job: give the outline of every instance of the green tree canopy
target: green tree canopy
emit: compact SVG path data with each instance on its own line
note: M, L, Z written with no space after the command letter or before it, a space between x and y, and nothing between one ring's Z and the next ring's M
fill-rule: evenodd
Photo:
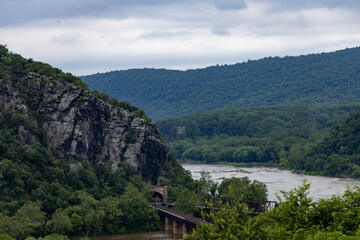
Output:
M229 179L224 179L221 183L218 189L219 193L220 196L225 197L234 197L239 198L243 200L267 200L267 188L265 184L260 182L256 180L252 181L247 177L239 178L235 178L233 177Z

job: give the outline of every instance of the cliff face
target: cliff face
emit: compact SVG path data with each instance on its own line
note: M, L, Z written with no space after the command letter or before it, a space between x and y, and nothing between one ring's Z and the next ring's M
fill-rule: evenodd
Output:
M30 111L36 112L37 116L42 119L40 128L45 131L49 148L56 149L56 153L62 157L80 155L87 158L90 162L104 164L110 161L112 171L116 170L120 164L124 162L135 168L140 176L148 183L157 181L161 175L160 169L165 162L169 161L169 154L167 149L160 140L159 133L154 124L150 123L119 107L109 104L98 98L88 90L69 83L56 80L39 74L30 73L18 82L0 79L0 105L6 110L17 112L27 116ZM37 137L29 132L24 126L19 126L19 136L23 144L29 146L38 141Z

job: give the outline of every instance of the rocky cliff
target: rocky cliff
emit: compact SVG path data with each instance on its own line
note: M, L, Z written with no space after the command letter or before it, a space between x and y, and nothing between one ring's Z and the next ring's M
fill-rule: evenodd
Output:
M52 233L67 235L72 238L77 238L85 235L89 236L151 231L158 229L158 218L155 210L149 207L150 189L146 183L167 185L169 199L176 200L177 193L184 188L192 189L196 186L194 181L176 161L162 142L155 126L142 110L126 102L111 98L106 93L90 92L86 84L70 73L66 73L47 64L27 59L9 51L5 46L0 46L0 233L6 233L17 239L32 237L39 238Z
M118 106L113 105L104 101L90 92L87 88L80 87L75 84L57 80L55 78L29 71L25 76L10 80L6 78L0 79L0 105L3 110L8 110L26 116L35 115L39 122L36 127L45 132L47 144L54 154L69 159L69 165L74 168L78 168L82 165L73 161L73 156L83 156L93 163L105 164L110 162L112 171L116 170L120 164L125 163L135 168L139 175L147 182L156 183L162 175L161 170L162 165L169 160L169 154L167 149L161 141L155 125ZM39 137L24 126L21 125L18 130L19 137L24 145L30 148L34 144L39 141Z

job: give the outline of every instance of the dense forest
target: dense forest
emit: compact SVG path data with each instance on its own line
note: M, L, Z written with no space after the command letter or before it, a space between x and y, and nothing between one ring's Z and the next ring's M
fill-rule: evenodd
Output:
M152 120L159 120L191 113L220 108L279 105L296 105L319 106L338 104L360 103L359 75L360 47L333 52L293 57L270 57L259 60L221 66L214 66L203 69L180 71L160 69L136 69L103 73L80 77L89 85L91 89L106 92L111 96L130 102L144 109Z
M59 69L52 68L50 65L23 58L19 55L9 52L7 48L0 45L0 102L4 103L4 98L10 96L5 94L8 89L2 84L10 81L15 85L19 92L13 93L13 97L18 97L17 110L5 109L6 104L0 105L0 237L10 236L20 240L31 236L36 238L51 234L61 234L73 237L145 231L158 229L158 217L155 211L148 206L151 196L149 188L134 168L124 161L114 172L111 167L111 163L92 162L82 155L72 155L60 152L50 146L42 123L48 119L37 112L39 100L44 93L41 87L51 81L55 83L59 81L70 85L72 89L87 89L87 85L78 78L68 73L64 73ZM195 182L176 162L174 157L163 166L165 184L169 186L171 198L177 200L176 192L185 189L194 190L197 186ZM149 120L141 110L125 102L119 102L115 99L111 99L104 93L93 92L95 96L107 104L129 110L134 115ZM29 73L38 74L43 77L30 79L26 77ZM29 90L38 89L39 97L29 95ZM25 136L31 144L23 144ZM25 101L26 106L21 102L20 98ZM81 98L75 104L81 104Z
M283 167L298 169L305 169L296 162L300 152L326 137L328 133L349 116L360 105L344 105L346 106L318 107L280 106L239 108L221 109L187 115L156 122L162 136L167 143L171 151L179 159L210 163L224 162L239 163L274 163Z
M335 127L334 130L321 141L310 148L304 149L295 154L287 161L297 169L302 169L306 171L318 173L333 176L348 176L360 178L360 111L357 110L341 124Z

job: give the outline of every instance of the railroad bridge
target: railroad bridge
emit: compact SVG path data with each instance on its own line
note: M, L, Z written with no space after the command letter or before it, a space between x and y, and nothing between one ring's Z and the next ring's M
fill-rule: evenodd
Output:
M201 219L184 213L169 207L163 206L160 204L154 204L150 206L154 208L158 211L157 212L160 217L161 225L162 225L164 230L166 231L170 231L175 235L181 235L185 240L185 235L188 234L192 234L193 230L195 229L197 225L206 224L207 222Z
M266 211L268 211L278 207L278 203L276 201L258 200L236 200L242 204L246 204L252 211L249 214L254 217ZM229 203L230 206L233 206L234 198L226 197L211 197L213 198L209 198L207 202L212 204L210 209L206 204L199 206L202 210L208 213L210 212L211 208L217 209L218 207L218 203L220 202L224 204L225 203Z
M175 235L182 235L182 238L185 238L186 233L191 235L196 226L198 225L210 223L212 220L208 219L203 220L203 219L192 216L179 211L173 208L174 204L167 204L167 206L163 206L163 204L155 203L150 206L156 209L161 221L162 228L166 231L171 231ZM248 205L251 210L248 214L253 217L258 215L264 212L272 209L278 206L277 202L273 201L246 200L240 200L241 203ZM232 205L234 199L230 198L219 197L213 198L208 202L218 203L219 201L224 203L226 202ZM201 205L197 207L202 211L209 213L212 208L215 212L218 208L217 204L213 204L211 208L206 205Z

